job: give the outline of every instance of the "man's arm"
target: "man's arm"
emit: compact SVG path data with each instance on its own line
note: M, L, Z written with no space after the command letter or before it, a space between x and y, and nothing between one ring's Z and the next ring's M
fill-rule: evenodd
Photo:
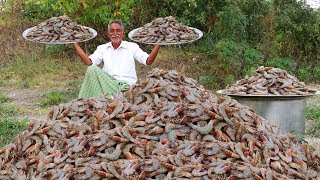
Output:
M151 65L154 61L159 51L160 47L160 45L156 45L153 49L149 55L149 57L147 59L146 63L147 65Z
M84 63L88 66L89 66L93 63L92 62L89 58L88 56L81 48L77 43L73 43L74 48L76 51L76 52Z

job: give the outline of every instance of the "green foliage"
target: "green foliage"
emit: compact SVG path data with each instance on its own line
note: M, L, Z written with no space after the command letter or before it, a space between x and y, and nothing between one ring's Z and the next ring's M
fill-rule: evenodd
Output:
M227 84L231 84L235 82L236 81L234 75L230 74L228 74L225 78L225 83Z
M249 74L255 69L262 65L262 57L260 52L243 43L238 43L234 41L225 39L224 40L218 41L214 47L214 51L216 54L217 59L222 62L220 64L219 62L221 69L225 72L221 74L231 74L235 77L239 77L245 75L245 74Z
M247 37L246 27L248 22L245 15L237 5L231 5L227 6L221 11L218 13L219 18L216 23L214 31L214 34L221 38L226 38L234 40L239 42L244 41Z
M59 16L63 15L63 11L61 9L56 6L57 0L40 0L42 1L36 0L26 0L24 5L26 6L22 12L22 14L25 16L30 20L33 21L39 21L50 18L55 16Z
M54 105L57 105L61 103L65 100L65 98L63 94L64 93L62 93L58 91L53 91L48 93L43 97L45 98L43 98L38 101L38 105L41 107L46 107Z
M320 64L318 65L314 68L314 69L315 75L314 73L315 79L316 80L320 81Z
M301 81L306 81L312 76L311 72L313 71L310 71L310 67L300 67L298 71L297 78Z
M282 69L288 71L289 73L293 73L295 70L295 65L293 60L288 58L275 57L273 58L269 58L267 62L266 61L266 66L274 67Z
M268 30L268 26L264 23L268 18L268 13L270 13L271 9L271 5L268 1L254 0L240 0L240 8L242 12L245 16L247 23L245 29L247 36L247 41L253 43L258 43L262 42L266 39Z
M19 133L27 129L29 120L27 119L22 119L22 120L3 118L5 119L0 119L0 148L13 141L14 137Z
M281 39L277 39L279 46L278 52L282 55L294 59L298 65L297 68L301 66L315 65L315 61L319 58L319 49L320 43L319 39L320 33L320 24L319 11L315 11L305 6L303 1L283 1L275 0L273 4L275 15L275 27L274 27L278 37L281 37Z
M312 120L314 124L313 124L312 128L308 131L308 133L315 136L316 137L320 137L320 130L319 132L320 126L320 106L318 105L311 105L313 106L308 106L306 109L305 113L306 117L306 119Z
M208 75L203 75L205 76L200 76L199 79L199 83L205 86L208 86L214 83L214 81L213 77L212 77Z
M187 25L200 25L205 24L206 13L205 9L206 5L205 1L201 0L190 0L180 1L172 0L156 1L136 0L133 9L133 21L135 26L140 26L158 17L173 16L177 18L181 22Z
M244 51L244 58L243 71L245 75L252 74L252 72L258 68L259 66L263 65L262 53L255 49L250 47L251 46L245 46L246 49Z

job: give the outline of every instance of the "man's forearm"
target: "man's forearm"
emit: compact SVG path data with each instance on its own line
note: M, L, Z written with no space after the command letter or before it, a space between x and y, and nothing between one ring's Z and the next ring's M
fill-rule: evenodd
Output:
M147 65L151 65L154 61L159 51L160 47L160 45L156 45L153 49L149 55L149 56L146 62Z
M77 43L73 43L74 48L76 51L76 52L84 63L88 66L92 64L92 62L89 58L88 56L81 48Z

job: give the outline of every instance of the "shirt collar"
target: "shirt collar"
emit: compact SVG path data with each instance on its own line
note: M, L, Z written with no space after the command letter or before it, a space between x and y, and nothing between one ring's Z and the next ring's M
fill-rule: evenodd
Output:
M127 48L128 46L127 41L122 40L122 41L119 47L117 48ZM113 48L111 42L109 42L106 44L108 48L111 47L109 48Z

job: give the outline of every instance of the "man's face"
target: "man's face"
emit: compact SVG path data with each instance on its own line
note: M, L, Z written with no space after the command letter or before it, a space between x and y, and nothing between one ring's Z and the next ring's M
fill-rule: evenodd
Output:
M113 43L120 44L124 36L124 31L121 30L121 28L120 24L114 23L113 22L110 26L110 31L108 32L108 36Z

